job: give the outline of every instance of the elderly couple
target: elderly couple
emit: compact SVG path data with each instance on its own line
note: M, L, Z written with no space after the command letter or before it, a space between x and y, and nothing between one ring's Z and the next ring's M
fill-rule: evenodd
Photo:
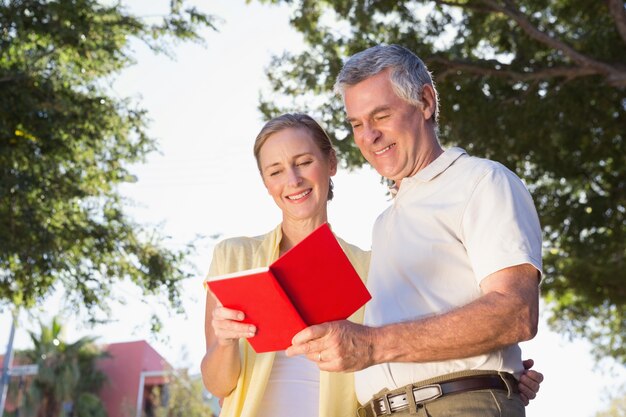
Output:
M499 163L474 157L459 148L442 149L437 136L438 96L427 67L414 53L398 45L372 47L349 58L339 75L335 87L342 96L357 146L377 172L394 183L392 204L376 219L371 254L338 239L347 255L373 296L371 301L348 320L330 322L306 328L296 335L287 351L256 354L244 338L254 337L256 327L241 322L245 313L221 306L208 291L205 324L207 350L201 365L203 380L209 391L224 400L221 416L323 417L364 416L523 416L529 399L533 399L544 376L530 369L532 361L522 361L518 342L531 339L537 332L539 287L541 272L541 229L531 196L518 177ZM228 239L216 245L209 276L268 265L327 220L327 204L333 195L331 177L337 172L337 157L326 133L311 117L302 114L286 114L268 121L255 140L254 152L263 183L282 212L282 223L265 236Z

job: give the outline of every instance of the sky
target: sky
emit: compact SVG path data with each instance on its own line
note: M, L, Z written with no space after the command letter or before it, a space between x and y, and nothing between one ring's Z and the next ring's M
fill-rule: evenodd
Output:
M173 48L174 60L162 55L156 56L140 43L133 44L137 63L119 75L112 92L120 98L131 97L148 111L151 122L148 132L158 140L159 152L151 155L145 164L131 167L139 181L121 188L121 192L131 200L128 211L135 220L147 226L158 226L170 239L167 245L178 250L198 236L196 253L190 258L196 274L182 286L186 316L168 315L161 307L143 299L137 290L122 284L118 289L126 299L125 305L115 304L111 324L88 328L78 318L66 317L68 342L86 334L97 336L100 343L107 343L146 339L173 365L197 371L204 351L204 294L202 280L209 267L213 246L220 239L241 235L256 236L273 229L280 221L280 213L262 185L252 153L252 144L264 121L257 108L260 91L269 91L265 73L273 55L302 49L302 38L288 25L290 9L239 0L197 0L196 5L204 11L219 16L218 31L202 30L206 45L178 44ZM538 397L527 409L528 417L536 417L554 414L575 417L594 417L596 412L605 408L610 394L626 384L626 369L607 360L599 364L593 360L584 341L571 341L550 331L545 324L547 310L543 307L537 338L522 344L523 358L534 358L536 366L546 377ZM371 246L371 228L376 217L390 202L378 175L369 166L355 171L341 170L335 178L335 197L329 207L329 219L335 232L346 240L365 249ZM122 2L140 16L153 16L165 13L168 1L131 0ZM29 348L27 330L37 330L37 324L22 313L15 339L15 348ZM149 317L154 312L164 313L164 329L158 337L150 334ZM3 312L0 318L0 349L7 345L10 326L8 312ZM45 309L52 312L58 300L52 300Z

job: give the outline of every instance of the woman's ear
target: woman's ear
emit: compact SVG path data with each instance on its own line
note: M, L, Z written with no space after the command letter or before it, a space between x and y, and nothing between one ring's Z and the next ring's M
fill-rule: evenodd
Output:
M332 176L336 175L338 166L338 162L336 153L334 149L332 149L329 156L330 176Z
M437 99L435 91L432 85L428 84L424 84L422 91L421 97L423 117L427 120L431 119L434 115L436 109L437 103Z

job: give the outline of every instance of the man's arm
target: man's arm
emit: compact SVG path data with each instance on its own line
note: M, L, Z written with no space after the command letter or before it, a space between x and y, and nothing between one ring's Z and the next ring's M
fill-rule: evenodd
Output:
M531 339L536 334L538 319L539 278L537 269L529 263L503 269L488 276L480 283L483 294L480 298L464 306L446 313L416 320L376 327L368 327L344 321L336 321L310 327L301 331L294 337L292 346L287 351L288 356L304 354L310 359L317 361L321 357L319 368L326 371L353 371L360 370L375 364L391 362L425 362L464 358L478 355L522 341Z

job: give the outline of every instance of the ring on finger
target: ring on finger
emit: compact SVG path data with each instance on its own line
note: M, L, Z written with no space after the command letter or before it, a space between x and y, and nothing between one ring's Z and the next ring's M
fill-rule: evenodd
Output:
M321 352L322 351L318 352L318 362L322 362Z

